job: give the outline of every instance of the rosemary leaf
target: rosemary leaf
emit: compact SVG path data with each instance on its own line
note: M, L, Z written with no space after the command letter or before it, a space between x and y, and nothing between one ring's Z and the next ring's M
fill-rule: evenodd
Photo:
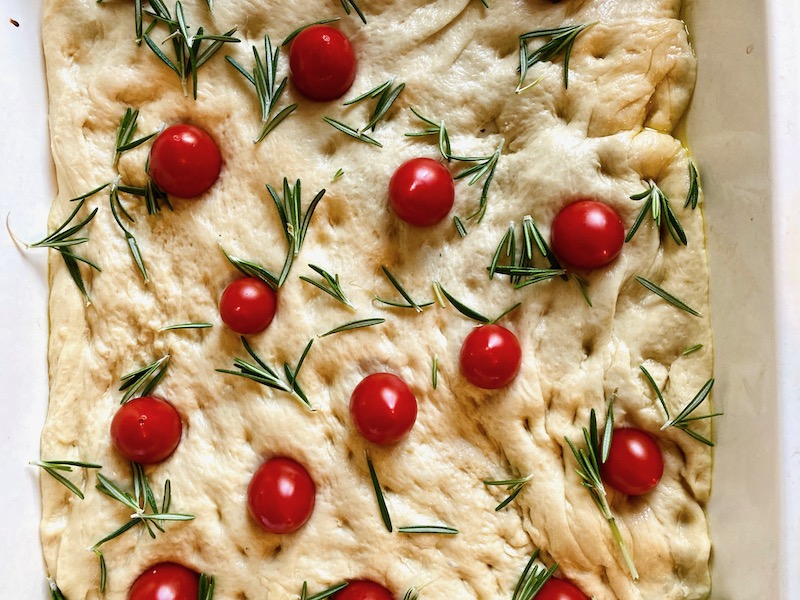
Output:
M324 337L335 334L356 329L369 327L381 324L385 322L385 319L381 318L370 318L368 319L358 320L346 323L346 324L336 327L320 335L319 337Z
M703 348L703 344L699 343L689 347L685 349L682 353L685 357L686 356L695 352L698 351Z
M701 314L676 297L652 282L640 276L635 276L636 280L643 286L669 303L686 312L698 317L702 316Z
M693 211L697 208L699 197L699 176L694 162L690 158L689 163L689 187L684 205L685 208L690 206Z
M264 267L254 262L236 257L229 254L221 245L220 248L225 256L232 265L243 274L248 277L257 278L274 290L279 286L279 279Z
M412 587L408 589L404 595L403 600L419 600L419 591L416 587Z
M399 533L414 534L428 534L451 535L456 535L460 533L458 529L449 526L431 525L412 525L408 526L402 526L397 529Z
M210 328L213 326L211 323L203 322L189 322L185 323L182 323L165 326L158 329L159 332L174 330L195 329L199 329Z
M303 594L308 592L301 593L301 598L308 600L323 600L332 596L337 592L343 589L349 585L349 582L346 581L332 586L322 591L309 597ZM307 590L306 582L304 582L304 590Z
M468 233L462 220L458 216L454 216L453 221L455 228L460 237L464 239Z
M486 317L462 303L455 298L448 292L443 287L439 282L435 282L434 285L447 299L460 313L469 318L482 323L489 323L492 321L487 317Z
M438 375L439 371L438 366L438 355L434 354L432 361L432 387L435 391L437 389L438 381Z
M48 583L50 590L51 600L68 600L61 591L54 580L48 577Z
M383 522L388 532L392 532L393 528L390 516L385 501L381 485L378 478L368 451L367 449L365 453L369 472L380 514Z
M649 372L644 365L640 365L640 369L651 388L655 393L659 402L664 410L667 420L671 419L670 418L670 414L668 408L661 392L658 386Z
M291 43L295 37L305 29L314 25L326 24L340 20L337 16L335 18L325 19L313 22L302 26L295 30L286 37L283 41L281 45L282 47L287 45Z

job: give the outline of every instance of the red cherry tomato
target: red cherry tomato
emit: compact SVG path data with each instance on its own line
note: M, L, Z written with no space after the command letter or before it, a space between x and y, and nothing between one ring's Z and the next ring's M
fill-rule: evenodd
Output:
M607 460L601 466L601 475L604 481L613 488L628 495L642 495L652 490L659 482L663 474L664 465L661 451L656 441L647 433L641 430L632 428L619 428L614 430Z
M623 247L625 234L623 223L615 210L603 203L588 199L584 199L573 202L562 209L554 219L551 232L551 242L556 256L567 264L582 269L593 269L605 266L617 257Z
M181 198L191 198L203 194L217 181L221 168L221 155L216 143L205 131L191 125L181 124L168 127L155 139L150 152L148 171L151 177L158 187L169 194Z
M119 408L111 422L111 438L114 446L127 460L143 464L153 464L164 460L172 454L179 444L182 434L182 422L178 411L169 403L161 399L152 397L141 397L129 401Z
M376 373L367 376L359 383L351 394L350 405L350 413L354 424L359 433L370 442L381 445L388 445L398 442L408 434L414 425L417 414L417 401L413 393L405 382L395 375L388 373Z
M135 581L129 591L128 600L198 600L199 574L191 569L175 563L166 562L154 565L145 570Z
M468 381L477 386L484 389L495 389L503 387L510 383L516 376L521 366L521 348L515 335L510 331L496 324L486 324L473 329L466 338L461 348L460 361L461 371Z
M380 584L367 580L355 580L349 582L348 586L344 588L335 594L332 600L394 600L394 597L390 591Z
M394 211L400 219L414 226L425 227L435 225L445 218L453 206L455 194L454 181L448 170L441 163L429 158L413 158L404 163L394 172L389 185L389 202Z
M352 47L347 37L337 29L326 25L313 25L300 32L292 42L289 55L290 69L293 83L303 96L316 101L329 101L340 97L346 93L354 81L356 72L356 58Z
M261 280L253 277L244 277L233 281L223 292L220 302L220 314L223 321L230 329L241 334L253 334L264 330L272 321L276 311L277 295L273 289Z
M310 517L315 504L315 485L307 471L301 464L289 458L277 457L267 461L256 471L248 487L248 507L251 515L263 529L271 533L282 534L294 532L304 525Z
M579 588L570 582L556 577L551 577L540 590L536 596L536 600L590 600Z

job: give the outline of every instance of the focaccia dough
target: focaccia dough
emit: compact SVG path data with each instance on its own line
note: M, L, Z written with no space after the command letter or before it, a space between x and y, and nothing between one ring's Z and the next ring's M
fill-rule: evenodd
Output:
M712 374L707 273L702 211L682 207L688 188L688 154L671 134L687 107L694 86L695 62L675 0L607 1L491 0L488 10L478 0L361 1L366 26L332 0L216 0L212 18L204 2L184 1L188 23L219 33L237 25L242 44L227 46L200 70L197 101L184 95L177 78L149 49L134 42L133 2L45 0L44 26L52 143L58 187L49 225L54 229L70 214L72 199L120 175L129 184L143 185L147 145L123 155L117 169L112 165L116 128L127 107L139 108L141 134L181 121L199 124L217 140L225 161L220 179L209 194L149 217L140 200L123 199L152 281L144 285L108 206L107 192L91 197L83 211L99 207L80 252L102 267L102 272L83 271L93 301L87 307L56 252L51 261L50 407L42 436L42 458L99 462L108 478L127 485L130 467L110 446L109 423L120 403L119 377L169 352L172 364L156 392L181 411L185 435L173 457L146 470L155 490L171 479L174 511L195 514L195 521L170 524L153 540L139 527L102 546L110 573L105 599L124 599L132 580L149 565L169 559L217 576L216 599L297 599L304 579L312 592L351 578L374 578L401 596L410 586L423 586L423 599L509 599L530 554L539 546L545 561L597 600L703 598L709 592L709 539L704 511L711 483L711 450L673 428L659 432L665 416L638 368L644 363L662 388L673 413L690 400ZM284 102L299 102L298 110L256 146L259 111L253 89L222 58L227 53L247 67L266 33L277 43L302 24L337 14L358 55L358 73L348 99L393 77L407 87L375 132L384 148L359 143L323 123L322 115L353 123L367 122L369 106L309 102L288 86ZM629 229L642 205L632 199L652 179L666 193L688 236L688 247L679 246L647 220L616 261L587 275L590 308L575 284L556 279L514 291L504 276L489 280L486 269L508 225L532 214L546 239L558 209L577 196L597 197L616 209ZM282 393L219 372L245 351L218 316L218 297L237 274L219 247L279 272L285 253L285 237L264 184L280 186L283 178L302 180L305 207L318 190L327 188L280 298L275 322L249 342L269 364L295 363L309 339L356 318L383 317L384 324L315 340L299 379L317 410L309 413ZM438 157L435 142L403 135L422 128L409 106L446 124L457 154L486 156L504 142L483 222L467 221L468 235L462 239L448 220L429 230L400 223L387 204L388 181L397 166L412 156ZM608 491L612 509L641 576L637 583L630 578L604 519L581 484L565 436L580 444L592 407L602 416L614 391L616 422L656 433L665 458L665 477L654 491L637 499ZM42 536L47 569L70 600L100 598L98 559L86 549L124 522L130 511L93 489L94 475L84 473L85 501L44 476ZM419 400L419 416L409 438L394 447L370 449L395 524L440 523L459 528L457 537L389 534L381 524L363 453L368 444L352 429L348 412L350 392L365 375L378 371L395 372L409 384ZM395 293L380 270L385 264L418 301L431 299L434 279L461 301L491 316L521 302L502 322L519 337L523 352L522 372L509 387L492 392L476 389L458 373L460 343L475 324L450 307L431 306L420 312L382 308L371 297ZM316 508L309 522L295 534L279 536L264 533L247 514L246 491L251 475L265 459L287 455L306 465L317 486ZM562 58L535 66L527 77L541 82L517 95L518 36L525 31L597 21L575 41L566 91ZM337 274L357 308L355 313L299 279L310 263ZM532 473L533 478L505 511L493 511L505 493L482 482ZM656 282L702 313L698 318L678 310L637 284L636 274ZM469 216L477 207L481 186L458 182L454 215ZM187 321L212 321L209 330L158 332L162 326ZM438 387L431 388L431 360L439 359ZM681 351L696 343L704 348L685 357ZM695 426L708 436L708 421Z

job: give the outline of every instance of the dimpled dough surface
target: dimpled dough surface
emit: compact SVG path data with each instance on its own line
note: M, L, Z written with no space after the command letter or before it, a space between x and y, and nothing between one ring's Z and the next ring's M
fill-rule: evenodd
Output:
M105 599L122 600L135 577L153 562L172 560L217 576L217 599L296 598L305 579L311 593L350 577L384 582L400 598L408 587L425 585L421 598L508 598L534 547L588 595L600 599L701 599L709 592L709 541L703 509L711 488L711 450L674 428L659 432L665 416L638 368L649 368L674 414L702 387L712 370L703 214L682 206L688 187L688 153L671 134L691 99L696 66L676 2L493 0L487 10L478 0L361 1L368 23L346 16L338 2L216 0L212 19L204 2L185 2L188 24L219 33L236 26L243 43L227 46L200 70L197 101L184 95L177 77L146 47L134 44L133 2L45 0L44 24L52 141L58 188L49 224L52 231L75 207L68 201L120 175L130 185L143 185L148 144L124 154L117 168L112 167L116 128L127 107L139 108L141 134L178 122L193 122L208 130L222 148L222 176L208 194L148 217L142 201L124 197L151 280L144 285L109 209L107 191L91 197L83 211L99 207L80 252L102 267L102 272L83 271L93 301L87 307L56 252L51 260L50 407L42 438L42 458L100 462L105 475L129 489L129 466L110 446L109 425L121 399L120 376L170 353L170 368L155 392L177 406L186 426L175 455L146 471L159 497L166 478L172 482L172 510L196 515L192 522L170 524L154 540L138 527L103 545L109 576ZM374 133L383 149L355 141L322 122L323 114L351 123L367 122L369 106L306 102L289 84L282 105L297 101L299 109L257 146L259 109L252 88L222 57L228 53L250 68L252 47L269 34L274 43L309 21L337 15L358 56L358 73L348 99L393 77L407 87ZM686 248L658 232L649 217L615 263L585 275L593 306L589 307L575 284L556 279L514 291L504 276L489 280L486 269L508 224L532 214L546 239L557 211L576 195L594 196L615 208L629 229L642 205L632 199L651 179L666 193L689 238ZM302 180L305 207L318 190L327 188L280 298L273 325L248 340L269 364L295 363L309 339L316 338L299 378L317 412L309 412L281 392L214 371L245 355L239 337L220 323L217 300L237 274L219 247L279 272L285 255L285 237L264 184L279 187L284 177ZM468 235L461 239L449 219L428 230L404 225L387 208L388 179L401 161L416 156L438 157L435 142L403 135L422 128L411 108L447 124L455 154L486 156L504 142L483 222L467 221ZM606 522L579 481L565 435L580 445L591 407L603 415L614 390L616 422L656 434L665 457L665 477L654 491L636 499L609 490L610 503L642 578L630 579ZM100 598L98 560L87 548L125 522L131 512L94 489L95 474L75 473L87 496L83 501L44 476L42 536L47 569L69 599ZM363 454L368 444L352 430L348 410L350 392L365 375L378 371L395 372L409 384L419 400L418 422L406 440L390 448L369 447L395 524L440 523L458 527L459 536L388 534L381 522ZM434 279L466 304L492 317L521 301L502 323L517 334L523 350L523 366L514 383L499 391L479 391L458 372L460 342L475 325L452 307L429 306L422 313L381 307L372 296L396 297L380 266L387 266L417 301L431 299ZM251 475L265 459L288 455L307 466L317 486L316 508L309 522L295 534L276 536L261 531L247 513L246 491ZM578 37L571 56L568 91L563 88L563 58L533 66L525 83L542 76L540 83L517 95L518 35L529 30L598 21ZM339 275L356 312L300 280L311 262ZM507 494L481 481L532 474L519 497L500 513L493 509ZM636 274L656 282L702 313L699 318L677 309L636 283ZM454 213L465 217L477 209L481 185L458 181ZM315 336L347 321L385 317L382 325L321 338ZM157 331L166 324L209 320L211 330ZM438 388L431 388L432 357L439 359ZM703 349L684 357L683 349L702 342ZM694 427L709 436L707 420Z

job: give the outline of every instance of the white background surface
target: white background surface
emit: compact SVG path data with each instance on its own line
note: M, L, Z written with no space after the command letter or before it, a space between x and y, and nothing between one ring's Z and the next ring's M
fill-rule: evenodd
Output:
M694 0L686 13L701 63L698 86L688 124L688 138L701 170L706 197L712 280L712 307L717 349L715 403L726 415L718 420L718 450L710 515L714 548L714 600L749 600L757 597L800 600L800 309L800 110L800 3L796 0ZM26 463L38 457L38 438L46 407L47 282L44 250L20 250L0 231L0 399L3 544L0 548L0 597L38 600L47 596L38 537L38 473ZM47 212L54 190L46 127L46 98L39 32L41 0L0 0L0 217L9 219L16 236L30 242L45 237ZM9 17L20 21L19 29L8 22Z

